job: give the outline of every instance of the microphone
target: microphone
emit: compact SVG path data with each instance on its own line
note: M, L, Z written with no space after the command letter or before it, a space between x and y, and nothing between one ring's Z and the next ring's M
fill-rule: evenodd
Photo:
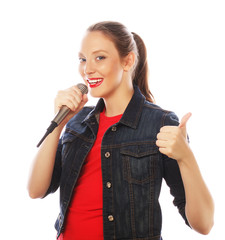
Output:
M52 120L50 125L47 129L46 133L45 134L37 145L37 147L39 147L47 136L63 121L70 111L70 110L67 106L63 105L61 109L58 112L53 120ZM81 83L80 82L77 86L83 95L88 93L88 89L86 85Z

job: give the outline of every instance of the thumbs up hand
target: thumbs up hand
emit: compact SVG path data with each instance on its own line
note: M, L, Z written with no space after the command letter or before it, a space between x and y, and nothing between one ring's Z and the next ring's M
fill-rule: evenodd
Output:
M188 121L191 116L191 113L187 113L187 114L183 116L179 125L180 126L165 126L161 128L159 133L157 135L157 139L156 144L159 148L159 151L163 154L167 155L169 157L174 159L178 161L180 161L184 159L189 155L191 151L189 145L188 146L187 135L186 126Z

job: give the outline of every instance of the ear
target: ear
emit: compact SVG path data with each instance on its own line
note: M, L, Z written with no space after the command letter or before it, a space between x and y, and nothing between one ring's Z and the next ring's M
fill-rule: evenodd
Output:
M126 57L125 56L122 63L124 71L127 72L133 67L135 63L135 59L136 57L134 52L130 52Z

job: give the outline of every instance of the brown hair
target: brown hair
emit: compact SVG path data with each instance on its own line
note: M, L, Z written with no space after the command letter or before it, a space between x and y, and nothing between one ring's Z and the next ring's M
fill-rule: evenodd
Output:
M92 25L86 30L90 32L96 31L100 31L108 37L113 41L119 53L121 58L127 56L132 50L135 54L137 59L133 70L132 76L133 84L136 84L139 88L148 101L154 102L154 97L149 89L148 82L148 74L147 53L146 48L144 43L140 36L135 33L128 31L126 27L122 24L118 22L107 21L103 21Z

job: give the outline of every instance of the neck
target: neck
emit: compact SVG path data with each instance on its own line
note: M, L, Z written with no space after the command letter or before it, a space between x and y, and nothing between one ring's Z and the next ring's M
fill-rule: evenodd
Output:
M109 97L104 99L106 111L105 109L105 115L109 117L118 115L123 114L132 97L134 92L133 86L131 83L131 85L124 87L126 88L121 88L121 91L117 91L114 96Z

